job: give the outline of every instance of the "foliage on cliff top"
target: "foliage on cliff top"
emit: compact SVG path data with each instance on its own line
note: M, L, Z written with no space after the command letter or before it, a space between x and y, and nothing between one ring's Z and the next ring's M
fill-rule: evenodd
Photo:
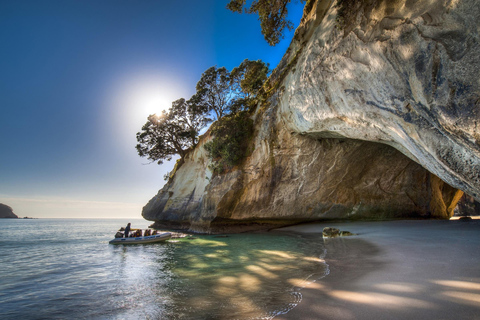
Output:
M235 97L230 106L230 114L219 119L210 127L210 133L214 136L213 140L204 145L213 163L210 168L216 173L222 173L241 163L248 153L248 145L253 132L253 120L250 119L250 113L254 110L258 100L258 96L268 76L269 72L268 64L266 64L260 60L252 61L245 59L238 67L234 68L230 74L231 83L231 87L235 92Z
M243 98L252 98L256 96L266 80L267 80L269 72L269 65L260 60L254 61L246 59L237 67L232 69L231 76L232 80L232 84L240 97Z
M241 64L230 72L224 67L218 68L214 66L206 70L202 75L196 86L197 93L191 98L199 105L202 105L207 112L213 112L217 120L228 114L243 110L250 107L250 102L255 99L258 92L267 78L269 73L269 65L260 60L254 61L245 59Z
M246 59L230 72L224 67L218 68L214 66L206 70L197 84L197 92L188 101L182 98L173 102L171 108L159 115L150 115L141 132L137 133L137 142L136 148L139 155L159 164L162 164L164 160L170 161L174 155L178 154L183 159L187 152L195 147L198 141L199 131L212 121L210 115L219 120L226 115L244 110L252 110L256 103L257 93L262 86L269 73L268 65L261 60L253 61ZM182 161L177 167L181 166Z
M231 103L234 98L234 91L230 85L231 81L230 72L224 67L218 68L214 66L206 70L202 75L196 86L196 94L192 97L198 104L203 105L207 112L213 111L215 114L217 119L219 119L229 112Z
M211 170L217 173L222 173L241 163L248 153L248 146L253 133L253 121L250 117L248 111L243 111L226 116L212 124L211 129L211 134L215 137L203 146L207 151L209 156L212 160Z
M226 7L233 12L251 14L258 14L258 20L260 21L262 32L266 41L272 46L274 46L280 42L280 40L284 38L284 29L293 30L293 23L289 20L287 20L288 10L287 5L293 0L255 0L250 3L250 6L247 6L247 0L230 0ZM295 0L294 2L298 3L298 1L304 4L305 0Z
M164 111L159 116L155 114L149 116L141 131L136 136L138 143L136 147L138 154L142 157L146 157L150 160L162 164L164 160L169 161L174 155L178 154L183 158L189 148L194 147L198 141L198 133L206 124L209 120L206 116L204 109L191 100L187 101L184 98L173 101L172 106L168 112Z

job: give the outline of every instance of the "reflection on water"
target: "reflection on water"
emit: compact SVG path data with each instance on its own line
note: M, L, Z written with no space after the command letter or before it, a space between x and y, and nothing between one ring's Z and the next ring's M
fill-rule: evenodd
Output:
M86 220L31 220L5 222L0 237L0 251L3 257L0 270L0 319L203 319L266 319L289 310L301 300L300 288L308 277L312 280L324 276L326 268L319 258L325 253L321 236L290 234L286 232L278 233L260 233L231 235L227 237L209 236L196 236L192 239L182 238L159 244L116 246L107 244L115 232L126 221ZM141 227L141 221L136 221L135 226Z
M168 267L175 279L168 295L173 300L167 312L183 319L230 318L243 319L262 318L266 319L288 311L297 305L301 298L298 285L309 277L317 278L324 275L326 270L319 257L324 253L322 237L264 233L232 235L220 238L213 236L202 236L192 240L182 239L173 244L172 249L173 258Z

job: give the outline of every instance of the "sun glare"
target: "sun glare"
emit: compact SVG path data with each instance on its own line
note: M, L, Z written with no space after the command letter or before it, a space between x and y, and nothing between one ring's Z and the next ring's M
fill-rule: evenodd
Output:
M112 120L112 127L116 141L123 146L127 145L123 141L135 139L135 134L141 130L149 115L154 114L160 115L164 110L168 110L171 106L173 101L183 97L188 96L182 88L186 86L172 77L167 77L166 75L144 74L130 74L122 78L113 86L110 95L110 113L106 116ZM131 150L131 146L125 148L129 153Z
M151 88L145 88L139 90L133 95L132 100L135 109L135 113L139 114L143 118L147 118L149 115L154 114L160 115L163 110L168 110L170 107L172 102L166 96L161 93L159 89Z
M129 121L145 121L149 115L154 114L160 115L164 110L168 110L171 106L172 102L182 97L179 93L179 84L172 79L168 80L158 75L130 75L115 91L117 105L121 105L125 115L128 115Z

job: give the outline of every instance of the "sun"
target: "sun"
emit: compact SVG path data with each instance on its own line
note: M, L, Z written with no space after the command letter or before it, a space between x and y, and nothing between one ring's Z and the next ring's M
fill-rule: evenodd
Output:
M167 79L158 75L146 75L133 75L121 84L116 91L117 95L117 99L123 110L127 111L129 118L141 119L145 121L149 115L154 114L160 115L164 110L168 110L172 105L173 101L182 97L179 93L179 84L173 79Z
M108 108L105 108L105 117L110 121L112 130L119 141L123 141L127 139L135 139L136 133L140 131L142 127L146 122L149 115L155 114L160 115L163 111L167 111L172 107L172 102L189 94L185 90L186 84L173 77L162 76L158 74L144 73L146 74L130 74L127 76L119 78L112 86L109 93ZM128 148L128 152L132 151Z
M154 114L160 115L162 111L167 110L171 107L172 101L164 94L157 88L151 88L145 87L145 88L138 90L132 100L135 100L134 106L135 112L144 118L147 118L149 115Z

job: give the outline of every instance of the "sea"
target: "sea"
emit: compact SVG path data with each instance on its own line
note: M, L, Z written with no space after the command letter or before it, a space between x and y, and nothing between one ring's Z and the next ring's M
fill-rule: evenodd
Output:
M328 266L323 260L325 250L321 234L299 234L279 231L218 235L193 235L172 239L162 243L138 245L112 245L108 243L119 228L131 222L133 228L145 228L151 223L144 220L86 219L0 219L0 319L223 319L271 319L278 315L287 313L302 301L301 289L309 282L314 282L328 274Z

